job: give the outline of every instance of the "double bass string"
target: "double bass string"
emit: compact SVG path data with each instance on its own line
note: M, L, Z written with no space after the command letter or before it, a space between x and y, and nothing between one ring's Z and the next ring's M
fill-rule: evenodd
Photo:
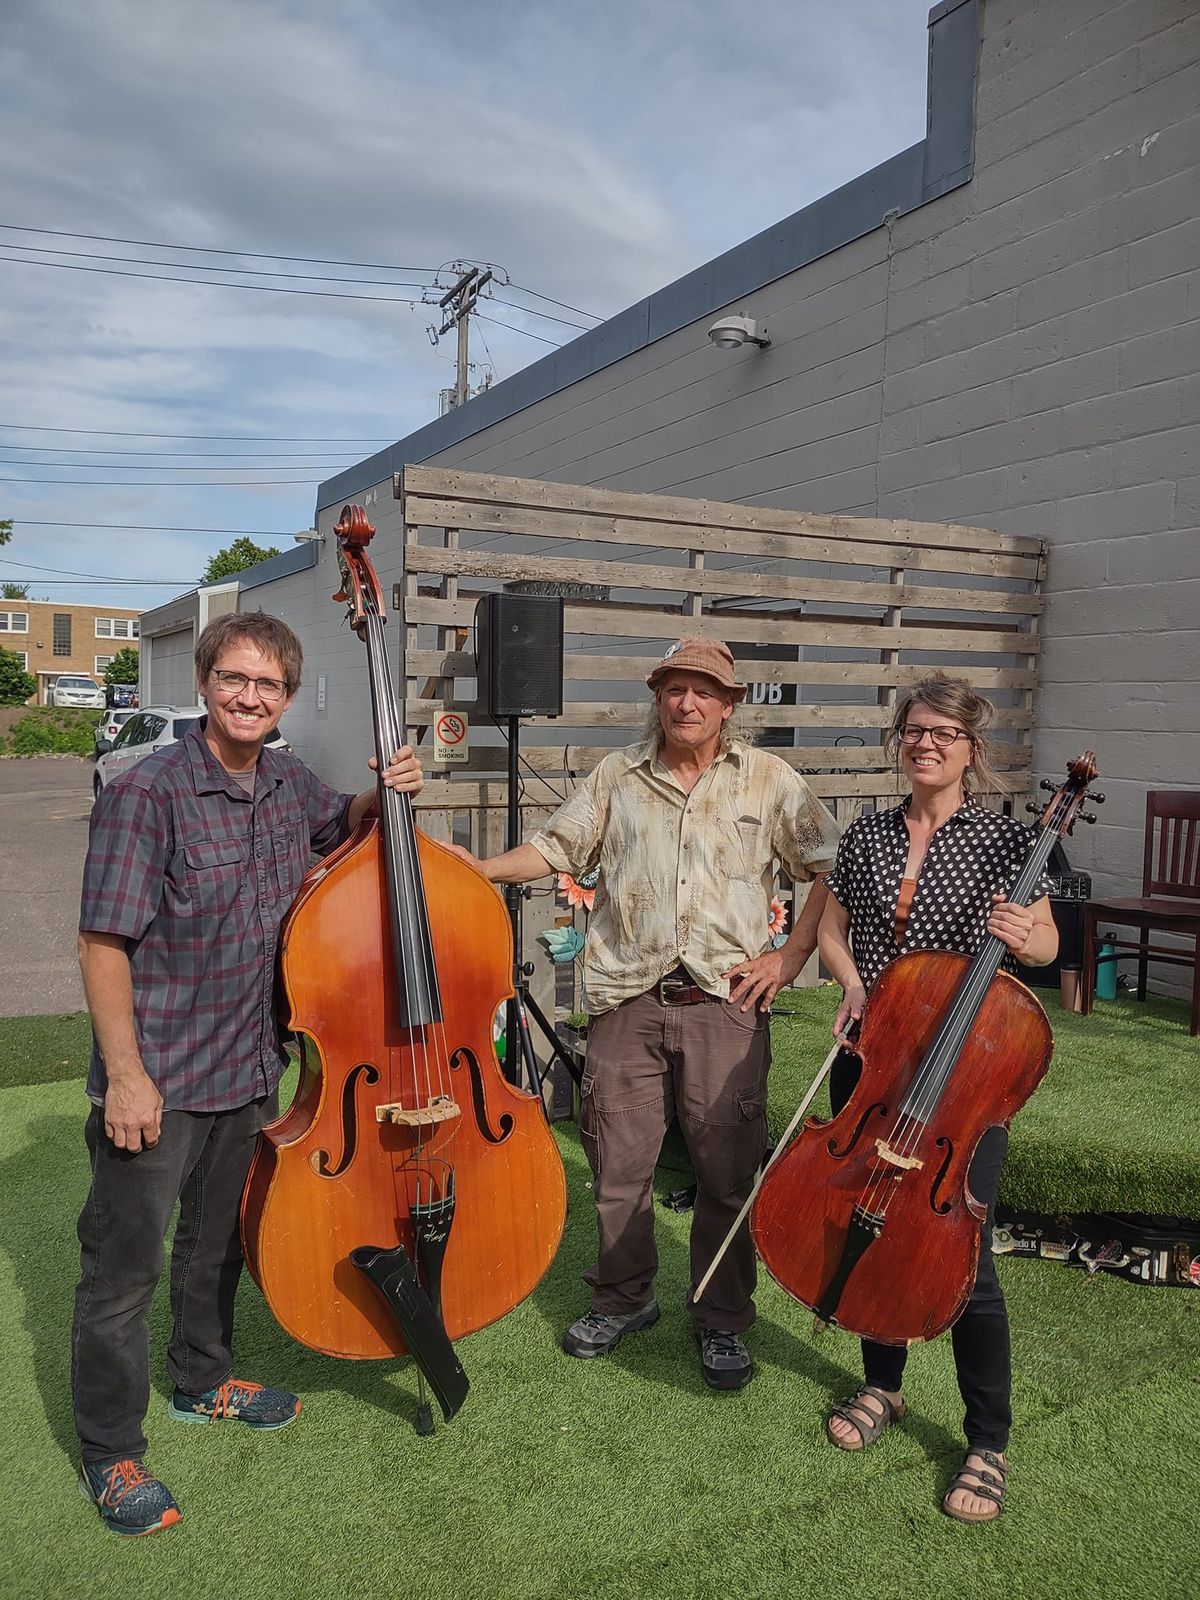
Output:
M431 1002L436 1015L417 1030L410 1021L409 1028L415 1098L420 1096L417 1037L420 1033L420 1068L424 1071L426 1102L431 1105L437 1095L448 1096L448 1049L440 990L424 908L425 904L411 799L385 788L383 804L389 808L388 842L394 892L399 893L401 884L415 907L420 908L421 937L416 938L417 951L397 952L397 964L403 968L406 1004L410 1018L413 1014L408 962L415 956L419 962L422 997ZM382 766L405 738L388 668L382 635L383 619L376 614L368 623L368 643L374 675L379 685L380 735L379 760ZM417 1123L417 1162L426 1142L424 1127ZM430 1067L429 1034L433 1034L433 1072ZM439 1137L434 1124L428 1142L434 1143Z

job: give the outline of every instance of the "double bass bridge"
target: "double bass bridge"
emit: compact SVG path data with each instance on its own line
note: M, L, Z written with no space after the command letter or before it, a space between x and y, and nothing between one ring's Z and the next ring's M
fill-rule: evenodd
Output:
M399 1103L386 1103L375 1106L375 1118L378 1123L390 1123L410 1127L427 1127L450 1121L461 1116L461 1109L457 1102L447 1095L434 1095L422 1106L412 1107Z

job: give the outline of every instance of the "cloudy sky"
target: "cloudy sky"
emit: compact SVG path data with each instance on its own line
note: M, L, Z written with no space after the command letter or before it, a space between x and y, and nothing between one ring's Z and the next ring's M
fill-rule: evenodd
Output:
M927 0L465 0L446 8L389 0L4 0L0 29L0 516L15 520L13 540L0 550L0 580L28 582L35 597L149 607L194 584L209 557L243 531L290 549L292 533L311 525L316 482L436 416L439 390L453 384L453 337L431 346L429 287L457 258L498 263L507 279L472 330L473 381L504 378L590 326L923 137Z

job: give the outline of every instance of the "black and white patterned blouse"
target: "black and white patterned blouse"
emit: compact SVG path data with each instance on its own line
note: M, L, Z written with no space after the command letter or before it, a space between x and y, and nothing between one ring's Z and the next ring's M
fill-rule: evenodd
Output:
M969 798L932 836L919 873L902 944L895 944L895 912L910 846L906 818L909 800L889 810L861 816L847 829L840 842L835 867L826 881L830 892L850 914L850 942L863 985L869 989L887 963L904 950L931 949L975 955L985 941L993 894L1011 890L1034 840L1034 831L1015 819L986 809ZM1043 873L1036 898L1051 891L1051 879ZM1008 971L1016 968L1010 953L1003 964Z

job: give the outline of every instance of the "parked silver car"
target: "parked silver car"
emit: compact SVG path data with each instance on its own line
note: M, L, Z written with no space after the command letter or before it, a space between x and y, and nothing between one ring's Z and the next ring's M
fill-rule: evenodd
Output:
M110 709L94 729L95 753L97 757L107 753L112 747L121 728L126 722L137 714L136 708Z
M96 795L121 772L151 753L176 741L206 712L205 706L198 705L190 707L152 706L132 712L113 740L111 748L97 759L93 779L93 790ZM266 742L275 750L291 751L290 745L277 726L268 736Z
M105 689L90 676L76 674L60 674L50 691L50 704L55 707L67 707L105 709L107 702Z

